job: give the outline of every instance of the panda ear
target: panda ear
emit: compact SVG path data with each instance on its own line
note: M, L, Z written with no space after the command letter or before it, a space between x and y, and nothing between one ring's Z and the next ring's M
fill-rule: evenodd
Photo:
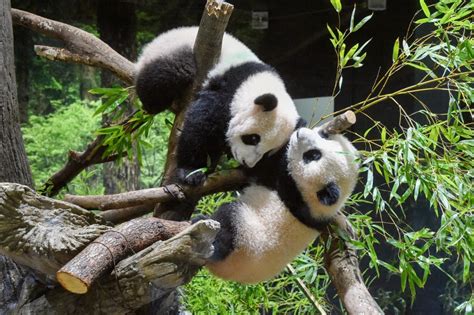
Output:
M254 101L255 104L263 107L263 111L268 112L266 111L271 111L277 107L278 101L275 95L270 93L266 93L257 97Z
M330 206L336 204L340 196L340 189L338 185L333 182L328 183L323 189L317 192L317 196L322 205Z

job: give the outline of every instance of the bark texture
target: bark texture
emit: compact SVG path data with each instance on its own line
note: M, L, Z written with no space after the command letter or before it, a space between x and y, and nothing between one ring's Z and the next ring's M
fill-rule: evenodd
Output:
M151 217L132 220L112 230L106 232L96 239L57 272L56 277L63 287L71 292L83 294L87 293L93 282L103 275L113 267L116 262L120 261L131 254L144 249L157 241L168 239L189 227L190 223L186 222L169 221Z
M329 234L331 238L330 247L326 249L325 258L325 266L337 291L339 297L346 310L350 314L359 314L370 315L383 314L382 310L371 295L364 282L359 266L357 251L346 241L339 237L335 231L329 231L329 233L323 234L322 238L327 245ZM357 239L356 233L345 215L339 213L336 218L336 228L350 239Z
M0 3L0 181L15 181L32 187L33 184L25 150L19 123L19 108L17 98L14 58L12 23L10 11L10 0L2 0Z
M101 218L75 205L41 196L26 186L10 183L0 183L0 253L12 258L17 262L30 267L43 274L53 276L56 271L89 243L109 229Z
M174 228L167 230L165 237L173 237L165 241L158 241L138 252L130 251L133 255L119 262L114 260L112 274L106 275L84 295L75 295L55 286L54 274L64 262L68 261L78 254L79 250L105 232L110 231L110 227L101 224L102 220L91 213L71 204L54 200L37 194L26 186L10 183L1 183L0 188L0 232L0 252L23 264L29 265L41 275L42 282L38 282L39 277L0 257L1 275L9 281L0 281L0 313L11 312L15 314L125 314L133 313L142 306L158 299L164 299L159 309L160 313L167 314L165 308L172 304L176 297L175 289L190 280L210 255L212 251L212 243L219 228L219 223L209 220L201 221L187 228L188 222L174 222ZM149 218L151 224L140 227L125 224L123 232L135 234L135 245L127 242L135 250L145 247L144 243L150 242L150 234L156 235L155 229L160 219ZM109 232L109 236L122 237L117 233Z

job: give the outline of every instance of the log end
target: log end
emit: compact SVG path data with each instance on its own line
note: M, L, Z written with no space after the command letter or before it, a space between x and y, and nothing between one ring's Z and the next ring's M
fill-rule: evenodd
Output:
M61 284L63 288L70 292L77 294L84 294L88 292L89 288L89 286L83 281L75 276L63 271L58 271L56 274L57 279L60 284Z
M344 115L346 120L349 124L354 125L356 122L356 116L354 112L350 110L349 110L344 113Z

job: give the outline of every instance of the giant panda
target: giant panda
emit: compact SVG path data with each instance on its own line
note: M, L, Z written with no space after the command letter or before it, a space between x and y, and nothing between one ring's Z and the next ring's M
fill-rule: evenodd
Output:
M358 164L355 159L357 151L349 141L341 135L327 135L319 129L300 128L292 134L288 145L275 154L260 161L248 174L254 178L254 182L245 188L236 201L222 205L210 218L220 222L221 227L213 244L214 251L206 266L213 274L221 278L247 284L256 283L271 279L279 273L320 234L321 230L333 219L337 211L341 209L355 186L358 174Z
M231 153L240 164L252 168L265 154L274 152L284 145L297 125L299 117L294 104L281 78L273 68L263 62L245 45L229 34L224 34L221 53L218 63L211 69L201 89L187 111L177 150L177 180L187 184L198 185L206 178L205 174L195 170L208 166L209 159L212 170L223 153ZM169 108L173 102L180 98L183 90L192 83L197 70L193 54L193 45L198 31L198 27L182 27L164 33L145 46L136 64L136 90L145 110L152 115Z

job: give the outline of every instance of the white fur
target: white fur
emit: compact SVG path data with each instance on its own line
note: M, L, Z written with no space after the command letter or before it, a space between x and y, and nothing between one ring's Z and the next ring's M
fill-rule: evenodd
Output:
M285 143L295 128L298 118L298 114L291 98L287 92L284 84L280 77L271 72L260 72L248 78L237 90L231 103L231 118L226 134L228 143L232 150L233 156L240 164L244 164L252 168L262 157L267 151L278 149ZM277 107L270 111L264 111L261 105L254 105L254 101L257 97L266 93L270 93L276 96L278 103ZM242 135L254 133L260 135L261 141L258 145L254 146L244 144L241 139Z
M193 48L199 27L194 26L192 27L184 27L176 28L161 34L145 46L135 65L136 71L143 68L154 59L169 56L183 47ZM223 39L221 54L219 61L211 70L208 75L209 78L223 73L232 66L236 66L242 63L252 61L261 62L255 54L239 40L225 32Z
M235 230L235 250L222 261L208 263L207 267L212 273L221 278L246 283L256 283L270 279L279 273L320 234L317 230L309 228L293 216L276 192L260 185L251 185L245 189L238 201L239 207L236 215ZM331 136L330 139L324 139L318 134L319 129L314 130L303 128L294 132L291 136L287 151L287 157L289 161L289 171L311 212L313 218L332 218L342 207L353 190L357 179L358 171L358 165L355 161L357 151L347 139L340 135ZM317 198L317 192L333 181L340 189L340 196L337 203L331 206L322 205ZM306 164L303 159L303 153L316 148L322 152L321 159Z
M355 161L357 155L357 151L349 141L342 135L334 135L327 139L322 138L319 134L319 127L313 130L306 128L302 128L292 134L290 139L288 151L289 171L305 201L310 207L312 214L315 218L322 217L326 218L334 215L342 206L353 190L357 181L358 165ZM340 196L336 204L329 206L322 205L319 201L315 192L320 190L330 182L336 183L340 189ZM311 162L308 164L303 161L302 157L304 153L313 148L316 148L322 152L322 157L320 160Z
M231 103L231 119L226 133L227 141L234 157L239 163L252 167L261 159L266 152L279 149L289 138L297 123L298 115L294 103L286 91L285 85L279 76L272 72L262 72L249 77L237 90ZM173 55L173 53L185 47L193 47L199 27L181 27L169 31L162 34L145 46L135 66L137 72L155 59ZM247 62L261 62L255 54L241 42L229 34L224 34L221 55L219 61L208 74L208 79L225 72L231 67ZM267 93L273 93L278 98L278 105L273 111L264 112L262 107L254 104L255 98ZM257 133L262 141L256 146L247 145L242 142L241 135Z
M256 283L270 279L282 271L293 258L300 253L318 236L319 232L306 226L300 222L292 215L279 198L277 193L262 186L252 186L245 189L239 201L243 203L239 210L238 215L235 250L224 260L216 263L208 263L207 267L211 272L219 277L244 283Z

